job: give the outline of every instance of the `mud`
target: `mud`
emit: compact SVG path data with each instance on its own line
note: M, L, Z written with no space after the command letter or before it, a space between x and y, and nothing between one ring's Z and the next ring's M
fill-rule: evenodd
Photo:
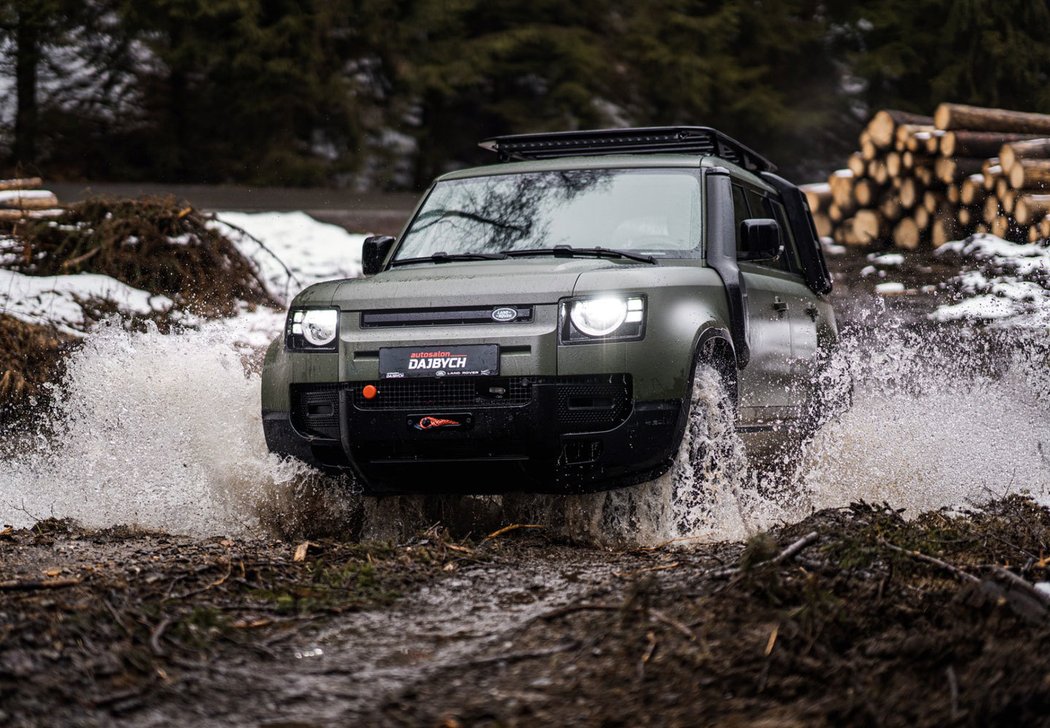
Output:
M1050 704L1050 604L1041 586L1049 576L1050 511L1016 496L960 516L936 511L907 522L897 510L861 504L826 511L742 543L618 550L564 542L536 529L511 529L493 537L455 536L436 526L400 545L323 540L301 544L265 540L191 539L124 529L86 531L56 520L1 535L5 578L0 585L0 720L11 726L58 725L516 725L544 723L595 725L1040 725Z

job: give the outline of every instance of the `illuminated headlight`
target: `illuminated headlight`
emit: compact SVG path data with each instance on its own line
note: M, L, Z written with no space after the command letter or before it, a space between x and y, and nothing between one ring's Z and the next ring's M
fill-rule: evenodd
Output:
M338 327L339 310L335 309L309 309L301 310L292 309L289 314L286 336L288 348L295 350L306 350L331 351L335 350Z
M644 333L645 309L645 298L641 296L602 296L593 298L570 300L562 303L562 338L564 342L573 343L597 340L622 340L641 339Z

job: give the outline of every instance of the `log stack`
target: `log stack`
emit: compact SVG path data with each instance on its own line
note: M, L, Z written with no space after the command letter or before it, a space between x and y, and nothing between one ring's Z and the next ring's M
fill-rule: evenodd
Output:
M28 178L0 179L0 222L14 222L27 218L52 217L62 213L57 197L53 192L42 189L43 181L38 176Z
M875 114L860 135L859 150L851 155L846 168L833 173L826 184L803 185L819 232L845 245L895 247L911 250L927 245L935 247L976 232L989 232L1018 243L1050 239L1050 115L944 103L937 107L932 117L885 109Z

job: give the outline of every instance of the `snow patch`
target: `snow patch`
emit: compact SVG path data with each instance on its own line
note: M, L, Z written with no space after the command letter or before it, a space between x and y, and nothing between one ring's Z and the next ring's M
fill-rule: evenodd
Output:
M113 303L123 315L148 315L152 313L169 311L174 304L170 298L131 287L109 276L85 273L56 276L29 276L0 268L0 311L28 322L50 324L67 333L78 335L86 334L87 324L82 304L93 301Z
M948 284L956 290L961 300L940 306L928 315L934 321L988 321L996 328L1050 329L1050 248L1038 243L1022 244L1010 242L989 234L977 234L963 240L947 243L934 253L940 256L953 255L969 261L973 267L963 271Z
M362 245L366 235L349 233L339 226L320 222L302 212L271 212L261 213L217 212L214 226L234 241L242 253L253 259L260 267L263 278L274 295L290 300L299 290L315 283L331 279L356 277L361 274ZM267 250L263 250L253 237L261 242Z

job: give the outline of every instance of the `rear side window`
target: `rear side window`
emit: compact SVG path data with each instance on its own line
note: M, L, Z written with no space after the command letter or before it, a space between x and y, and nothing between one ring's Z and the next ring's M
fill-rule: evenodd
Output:
M738 188L746 201L752 218L766 218L776 220L780 228L785 250L783 255L775 261L755 262L757 264L797 274L801 274L802 269L795 242L792 236L785 209L779 201L771 199L768 195L751 188L739 188L734 185L734 207L738 205L736 197ZM738 228L738 252L742 250Z
M736 247L738 255L747 252L741 237L741 223L752 216L749 211L749 208L744 189L740 185L733 183L732 188L734 211L734 224L736 240Z

